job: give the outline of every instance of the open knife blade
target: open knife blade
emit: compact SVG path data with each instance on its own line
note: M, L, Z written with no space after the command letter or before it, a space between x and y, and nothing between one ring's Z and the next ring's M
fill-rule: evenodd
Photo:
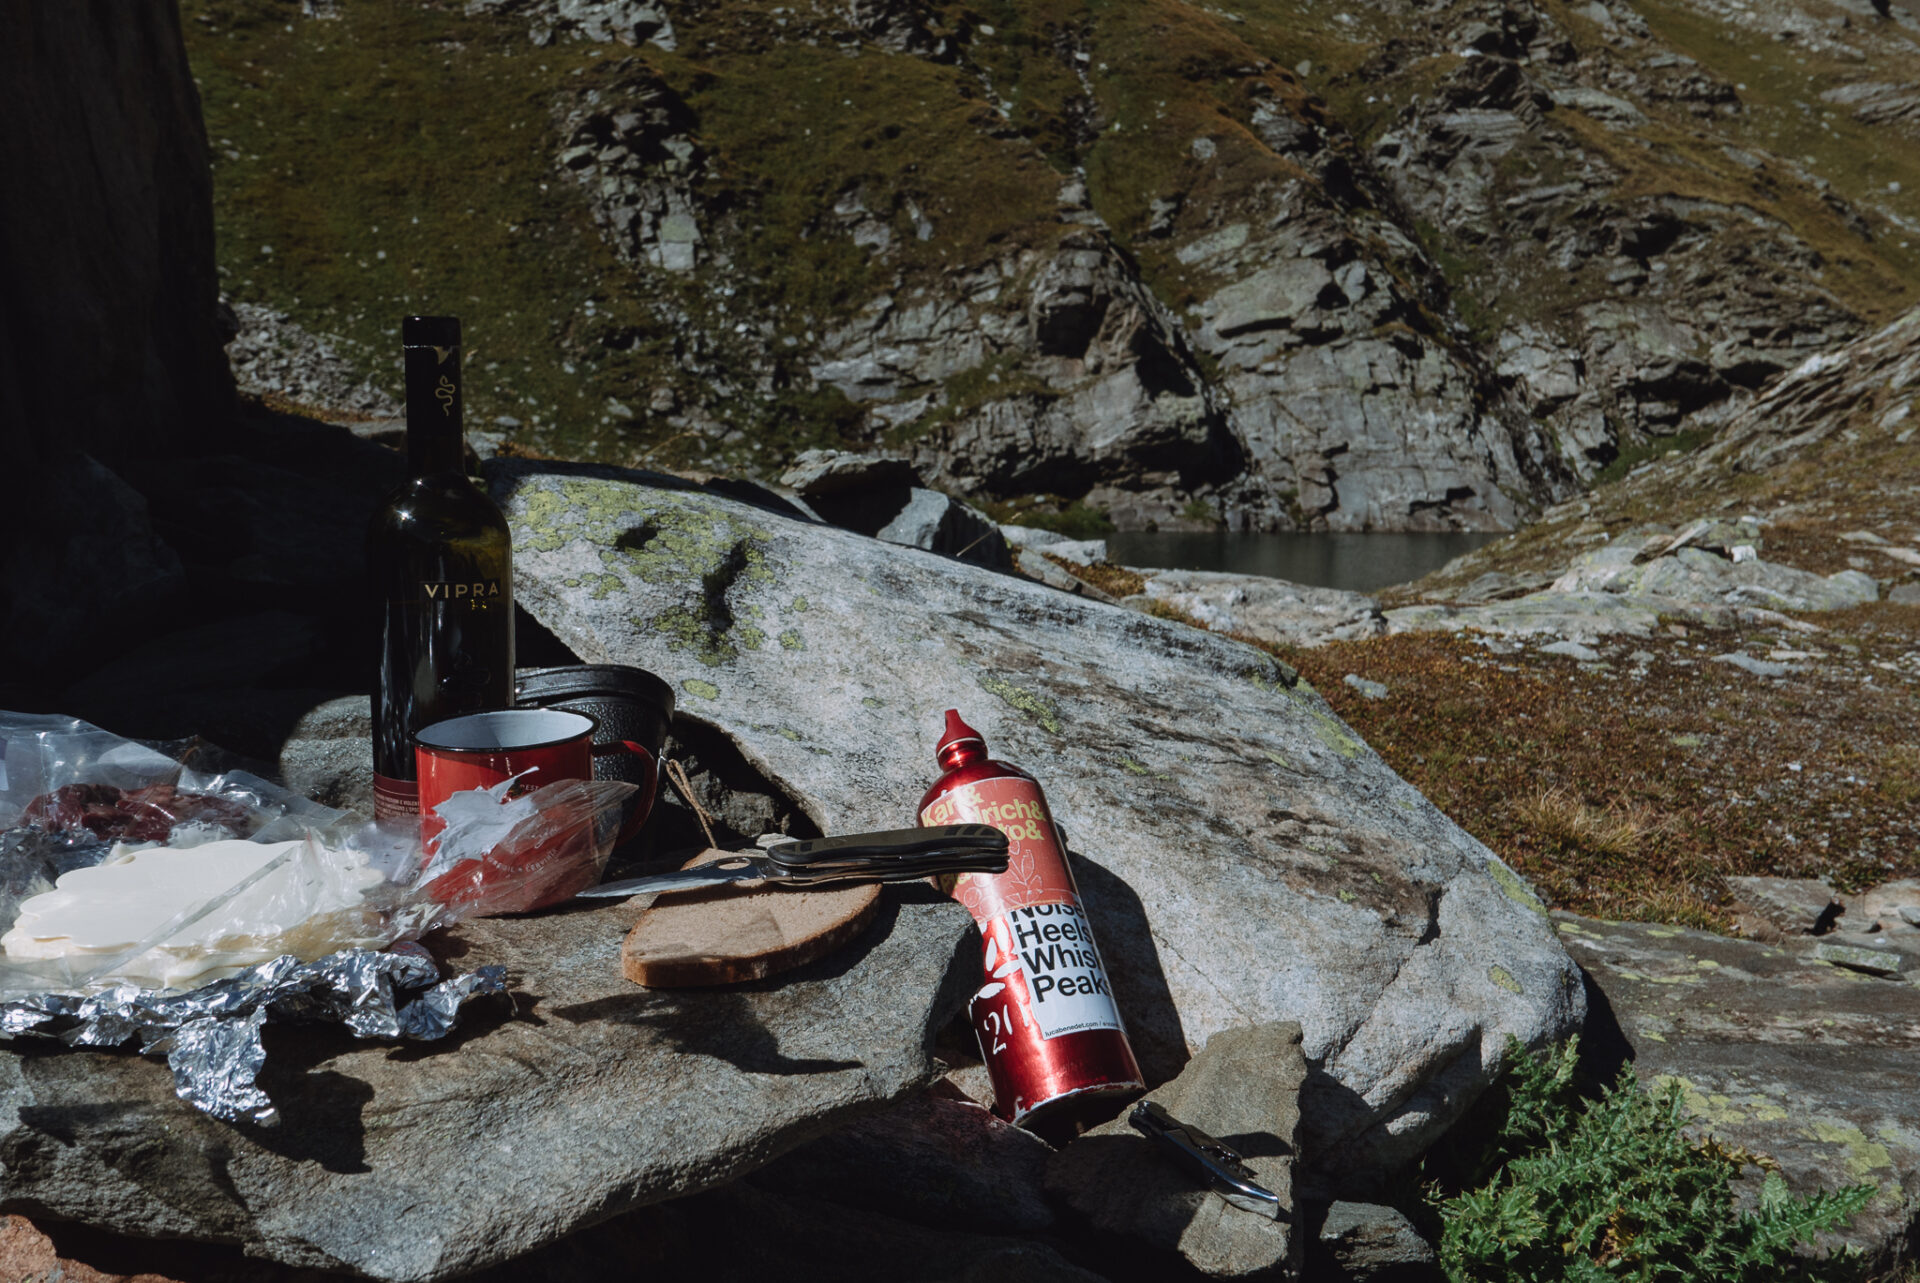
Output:
M584 898L623 898L644 894L756 881L782 888L809 888L841 883L914 881L935 874L975 872L1000 873L1007 868L1008 842L1004 834L989 825L967 824L854 834L778 844L765 850L737 851L706 865L601 884L578 893Z
M1237 1151L1194 1125L1180 1122L1155 1101L1141 1100L1129 1114L1130 1125L1161 1147L1164 1154L1233 1206L1268 1219L1281 1220L1287 1215L1278 1195L1261 1185Z

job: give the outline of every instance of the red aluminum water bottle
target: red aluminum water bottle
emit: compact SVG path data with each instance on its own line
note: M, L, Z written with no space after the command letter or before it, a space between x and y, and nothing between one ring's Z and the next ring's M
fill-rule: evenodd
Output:
M950 709L936 755L944 773L922 798L918 819L924 827L969 822L993 825L1009 837L1009 864L1006 873L948 875L941 886L970 910L984 937L985 980L970 1004L970 1014L995 1092L995 1113L1015 1124L1029 1124L1041 1110L1051 1119L1071 1111L1065 1102L1139 1093L1146 1086L1132 1052L1054 823L1039 784L1020 767L989 759L983 738Z

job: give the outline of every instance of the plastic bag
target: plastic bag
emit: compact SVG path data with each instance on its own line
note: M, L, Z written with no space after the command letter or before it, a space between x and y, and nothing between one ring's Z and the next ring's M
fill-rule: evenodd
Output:
M612 781L565 781L510 799L507 789L458 796L439 848L442 855L429 869L421 854L418 821L374 821L316 804L242 771L206 777L154 751L74 719L0 712L0 931L16 925L24 901L49 892L65 873L148 858L152 871L208 843L242 841L263 847L259 860L231 847L209 848L202 876L217 857L244 869L233 882L187 904L125 944L43 958L0 955L0 996L93 990L119 980L157 989L202 984L286 953L309 962L345 948L381 949L469 917L534 909L563 900L598 880L617 834L619 806L635 786Z

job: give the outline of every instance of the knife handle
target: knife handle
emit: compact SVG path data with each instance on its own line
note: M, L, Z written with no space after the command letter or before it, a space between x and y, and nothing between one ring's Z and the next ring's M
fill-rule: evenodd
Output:
M1003 841L998 849L938 849L913 855L857 857L796 868L782 867L776 885L795 887L818 886L840 881L901 882L915 881L936 875L974 872L1002 874L1008 866L1008 853Z
M985 824L963 824L937 827L924 827L821 838L779 844L767 849L764 854L782 866L799 871L809 866L853 858L876 857L908 857L942 851L1006 852L1008 839L999 830Z

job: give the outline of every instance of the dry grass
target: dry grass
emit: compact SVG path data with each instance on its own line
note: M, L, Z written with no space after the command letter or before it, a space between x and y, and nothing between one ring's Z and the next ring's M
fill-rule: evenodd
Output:
M1097 565L1085 565L1042 551L1042 555L1071 574L1116 598L1123 598L1141 594L1145 589L1146 577L1125 568L1104 563ZM1190 618L1182 622L1195 623Z
M1920 747L1910 744L1901 744L1888 749L1880 759L1874 790L1881 799L1893 805L1908 806L1920 801Z
M1530 879L1551 904L1602 917L1729 929L1727 875L1823 876L1845 891L1920 872L1920 752L1913 740L1920 671L1910 658L1920 637L1920 608L1883 604L1821 618L1828 630L1814 639L1702 632L1600 643L1611 663L1581 666L1526 646L1492 650L1468 636L1411 634L1284 653L1400 775ZM1754 655L1787 644L1809 645L1823 655L1788 680L1759 679L1708 657L1740 649ZM1390 685L1392 699L1367 700L1341 681L1350 672Z
M1512 805L1515 817L1546 840L1585 849L1600 855L1624 858L1636 855L1649 837L1672 830L1673 822L1642 803L1613 803L1603 807L1592 806L1570 789L1554 786L1542 788Z

